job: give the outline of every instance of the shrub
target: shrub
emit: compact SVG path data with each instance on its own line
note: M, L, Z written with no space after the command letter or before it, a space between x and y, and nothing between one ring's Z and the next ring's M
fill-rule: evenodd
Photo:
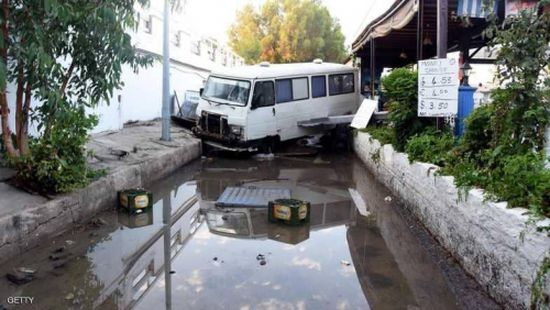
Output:
M480 151L489 148L493 135L493 131L490 125L491 119L494 113L493 105L486 105L475 109L465 120L466 130L460 142L463 151L473 154L479 155Z
M455 145L455 140L453 136L448 133L442 133L431 130L421 134L415 135L408 140L405 150L408 155L411 162L413 161L428 162L441 166L445 166L449 153Z
M389 144L395 144L395 137L394 130L391 128L387 126L370 126L363 130L364 132L368 132L373 138L378 140L382 145Z
M408 68L398 68L393 70L390 74L382 79L382 89L388 99L388 119L393 127L395 138L395 148L400 151L404 150L407 141L411 136L422 133L426 127L433 125L433 120L426 118L419 118L417 115L417 105L418 75L416 71Z
M50 131L39 138L30 141L30 155L17 159L12 159L12 164L17 170L16 180L20 183L34 191L51 194L52 193L68 192L86 185L91 179L97 176L98 172L90 170L87 166L85 145L88 139L88 133L97 123L97 118L86 114L84 106L68 106L57 113Z
M485 188L497 198L503 200L508 201L510 207L525 207L529 209L533 215L542 216L550 216L550 170L545 169L545 155L540 153L531 153L503 157L497 168L489 172L490 177Z

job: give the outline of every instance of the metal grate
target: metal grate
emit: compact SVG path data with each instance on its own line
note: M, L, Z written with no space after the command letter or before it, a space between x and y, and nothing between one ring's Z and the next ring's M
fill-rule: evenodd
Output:
M220 207L246 207L267 208L270 201L278 199L291 199L291 191L288 189L271 189L251 187L227 187L217 201L216 205Z

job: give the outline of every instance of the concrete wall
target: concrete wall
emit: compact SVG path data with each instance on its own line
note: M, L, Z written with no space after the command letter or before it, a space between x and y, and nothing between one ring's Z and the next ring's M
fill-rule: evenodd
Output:
M406 154L396 152L391 145L381 146L379 142L365 133L358 133L354 141L355 151L377 178L402 199L410 210L426 227L445 248L456 257L466 271L470 274L499 302L509 309L522 309L529 308L531 295L531 287L543 259L550 254L550 239L546 234L536 232L534 227L525 225L529 218L525 215L526 209L507 209L505 202L484 202L483 192L476 188L461 196L454 183L454 178L447 176L434 176L437 166L424 163L410 163ZM545 220L542 224L548 225L550 221ZM545 294L550 294L546 285Z
M200 156L201 152L201 145L199 140L195 139L180 141L173 141L170 145L155 151L155 155L135 164L123 166L115 169L111 169L109 174L83 188L68 194L57 196L53 199L41 204L22 207L20 212L6 215L0 217L0 263L15 256L24 253L28 249L38 245L43 241L60 234L72 228L77 224L85 223L88 219L99 212L117 205L117 193L122 190L130 188L138 188L167 177L176 170Z

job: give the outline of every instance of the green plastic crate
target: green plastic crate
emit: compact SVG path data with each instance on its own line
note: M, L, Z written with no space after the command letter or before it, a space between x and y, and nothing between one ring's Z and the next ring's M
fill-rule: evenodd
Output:
M278 200L271 201L268 206L268 218L270 222L280 222L291 225L300 225L304 223L308 223L310 218L310 203L295 199L276 199Z
M152 207L153 203L153 194L143 189L130 189L119 192L119 201L120 207L125 209L132 214L141 212Z

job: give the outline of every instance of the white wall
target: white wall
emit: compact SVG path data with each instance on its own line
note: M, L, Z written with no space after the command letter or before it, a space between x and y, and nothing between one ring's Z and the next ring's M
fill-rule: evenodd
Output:
M161 61L156 61L152 67L140 70L136 75L130 67L123 67L122 79L126 85L120 90L115 90L109 104L103 102L96 108L88 111L99 116L99 123L91 133L115 130L120 130L127 121L143 121L161 117L162 97L162 65ZM202 37L191 34L185 22L188 13L185 7L181 11L172 13L170 28L171 34L170 54L171 58L171 95L175 90L181 102L186 90L199 90L202 86L210 71L222 66L222 61L219 56L215 63L209 59L207 50L203 45L200 56L192 51L192 43L201 41ZM162 53L163 38L162 33L163 1L152 1L148 8L142 8L136 5L136 13L140 19L138 30L131 33L133 42L140 51L146 53L160 57ZM11 130L15 132L15 85L8 85L8 100L11 112L9 125ZM152 30L149 34L145 28L145 20L152 20ZM221 53L221 48L225 48L231 57L237 57L225 47L220 46L217 53ZM29 132L32 136L37 133L36 129L32 124ZM237 65L243 64L242 59L238 57ZM176 45L176 35L179 35L180 42ZM36 106L38 102L33 102L32 107ZM227 65L232 65L230 60Z

